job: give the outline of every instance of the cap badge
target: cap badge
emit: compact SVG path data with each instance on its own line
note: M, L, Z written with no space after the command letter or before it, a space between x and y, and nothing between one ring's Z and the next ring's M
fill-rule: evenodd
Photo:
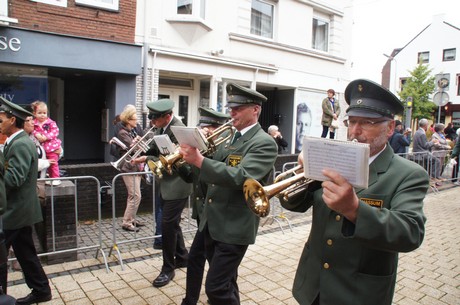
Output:
M356 102L357 105L360 105L362 103L362 99L358 99Z
M360 83L358 86L358 91L361 92L363 91L363 87Z

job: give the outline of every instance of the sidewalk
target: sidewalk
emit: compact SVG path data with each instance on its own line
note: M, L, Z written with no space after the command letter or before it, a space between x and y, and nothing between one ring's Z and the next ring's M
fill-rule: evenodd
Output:
M161 288L153 288L151 282L159 274L162 263L161 251L153 250L151 241L142 243L142 247L134 249L132 245L120 245L124 264L123 271L113 255L109 259L110 273L106 272L102 259L84 258L74 262L45 266L45 270L50 280L53 292L53 300L44 304L124 304L179 304L185 293L185 283L186 269L177 269L175 279L168 285ZM417 304L436 305L460 305L460 228L458 219L460 215L460 187L454 187L435 194L429 193L425 200L425 211L427 218L425 241L420 248L413 252L400 255L397 284L393 304L398 305L413 305ZM310 231L311 214L286 213L292 224L292 232L284 221L284 234L276 222L268 223L261 228L255 245L251 245L239 269L239 285L242 304L261 304L266 305L297 304L290 293L299 257ZM9 276L9 294L15 297L21 297L31 292L24 283L20 272L11 272ZM193 232L184 234L188 248L193 238ZM199 304L206 304L207 299L203 289Z

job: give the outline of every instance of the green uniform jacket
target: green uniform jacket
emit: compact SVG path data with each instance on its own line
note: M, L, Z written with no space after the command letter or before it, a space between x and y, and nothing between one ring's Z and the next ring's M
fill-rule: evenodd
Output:
M193 187L191 183L186 183L175 170L172 175L165 173L162 179L156 179L159 183L159 189L161 196L164 200L173 200L187 198L192 192ZM178 118L174 117L171 122L164 131L163 134L167 134L172 142L176 144L178 143L170 127L171 126L185 126ZM154 143L154 147L146 153L149 155L153 155L154 157L158 157L160 153L158 149ZM183 175L191 174L191 166L186 164L182 166L182 170L188 173ZM155 135L160 135L160 129L155 129ZM158 160L158 158L153 158L149 157L146 159L153 159Z
M312 192L306 192L283 205L286 209L302 212L313 206L313 219L310 235L302 253L294 282L293 295L300 304L311 304L319 293L321 305L368 305L372 304L391 305L397 274L398 252L409 252L419 247L423 241L426 221L423 211L423 201L429 185L429 179L425 170L415 163L395 155L388 143L386 149L369 165L369 189L357 189L357 194L360 200L356 224L351 223L339 214L329 209L322 200L322 187Z
M334 110L333 112L332 106L328 98L324 98L322 102L322 119L321 124L324 126L330 126L332 122L333 118ZM340 105L339 101L335 98L334 106L335 110L335 114L336 114L338 118L340 114Z
M7 200L7 206L6 211L3 216L3 223L4 229L9 230L17 229L35 224L36 223L42 221L41 209L37 193L38 157L35 145L31 140L27 134L23 131L14 137L4 150L5 164L5 176L4 176Z
M230 244L245 245L254 244L259 224L259 217L252 213L248 207L243 192L243 184L247 178L252 178L266 183L277 157L277 145L273 138L263 131L259 123L242 136L233 145L226 143L221 144L211 159L205 158L200 171L200 180L208 184L208 189L205 202L205 209L200 222L200 232L207 224L211 237L215 240Z
M6 194L4 182L4 157L2 152L0 150L0 215L3 215L6 209L7 204L6 199Z

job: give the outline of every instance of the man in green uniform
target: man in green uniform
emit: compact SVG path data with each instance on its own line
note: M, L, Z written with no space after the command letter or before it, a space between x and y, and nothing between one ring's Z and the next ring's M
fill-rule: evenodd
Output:
M194 305L198 302L200 294L206 259L204 237L203 233L197 230L189 252L189 258L187 268L186 294L181 304L184 305ZM205 198L207 191L207 184L203 183L199 180L199 169L193 166L193 182L194 190L191 198L192 210L192 218L196 219L198 228L203 214L205 202ZM199 110L200 116L199 125L206 134L208 138L215 130L223 125L231 117L227 114L221 113L209 108L200 107ZM215 141L223 137L218 135L211 140ZM207 155L208 158L213 156Z
M277 144L261 127L258 121L262 108L262 103L266 101L266 97L254 90L235 84L228 84L227 89L227 102L236 132L232 140L219 146L212 159L203 157L197 148L182 144L180 152L184 156L184 160L200 169L200 180L208 184L205 202L205 207L199 229L204 234L207 258L209 262L209 267L205 283L206 293L211 304L240 304L239 293L237 282L238 267L242 260L249 245L255 242L259 224L259 219L247 206L243 192L243 184L247 178L252 178L266 183L277 156Z
M23 130L24 120L31 114L19 106L0 97L0 132L8 136L3 152L5 159L5 173L4 178L7 197L7 203L6 210L3 216L3 226L6 240L5 244L7 249L12 246L18 261L22 268L26 284L33 290L30 294L17 300L16 304L30 304L48 301L52 298L51 291L47 277L38 258L32 237L32 225L42 220L41 208L37 194L38 155L34 144ZM5 293L7 288L7 267L4 263L0 268L0 283Z
M185 182L175 170L172 175L166 174L159 181L159 202L155 203L160 205L162 211L161 220L162 242L163 265L160 273L157 278L153 281L153 286L160 287L167 285L174 277L176 268L182 268L187 266L188 254L184 241L182 231L180 226L181 214L187 202L188 197L192 192L192 183ZM147 107L150 112L149 117L156 128L155 135L167 134L172 142L177 144L177 141L170 127L171 126L184 126L180 119L174 116L173 112L174 102L169 99L161 99L157 101L147 103ZM140 157L135 160L136 163L145 162L149 160L157 160L161 150L154 144L145 156ZM191 168L187 165L186 166L191 173ZM183 168L184 171L188 170Z
M300 212L313 208L311 232L300 259L293 287L293 295L301 305L367 305L372 304L391 305L397 275L398 253L411 251L419 247L423 241L426 219L423 212L423 201L429 185L429 178L424 169L415 163L395 155L387 140L393 133L395 124L394 115L403 111L403 105L396 96L376 83L367 80L360 79L350 82L345 91L345 100L350 105L347 111L348 139L370 144L369 175L368 189L355 189L343 176L331 169L323 169L323 173L329 180L310 184L310 188L282 205L287 209Z

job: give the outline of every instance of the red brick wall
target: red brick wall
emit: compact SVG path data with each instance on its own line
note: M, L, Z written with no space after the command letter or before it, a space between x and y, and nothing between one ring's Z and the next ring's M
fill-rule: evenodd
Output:
M40 3L28 0L8 0L9 8L9 17L18 19L18 23L14 25L16 27L41 31L113 41L130 43L134 43L136 12L136 0L119 0L119 10L116 12L91 7L77 6L74 0L67 0L67 7L62 7Z

